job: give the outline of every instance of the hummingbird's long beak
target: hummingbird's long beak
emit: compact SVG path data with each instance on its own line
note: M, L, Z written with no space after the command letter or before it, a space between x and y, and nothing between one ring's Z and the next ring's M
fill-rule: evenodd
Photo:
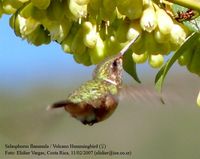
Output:
M128 50L133 43L139 38L140 34L138 34L135 38L130 41L119 53L119 56L122 57L124 53Z

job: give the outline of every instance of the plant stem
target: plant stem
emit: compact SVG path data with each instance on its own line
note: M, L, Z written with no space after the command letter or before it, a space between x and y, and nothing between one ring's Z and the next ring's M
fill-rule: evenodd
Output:
M200 1L198 0L165 0L179 5L180 5L187 8L196 10L196 11L200 12Z

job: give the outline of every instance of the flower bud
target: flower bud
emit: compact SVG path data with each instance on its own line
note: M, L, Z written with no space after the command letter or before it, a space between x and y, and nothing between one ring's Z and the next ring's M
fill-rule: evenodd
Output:
M127 41L127 36L126 35L128 31L129 27L129 24L125 21L120 21L118 25L118 27L116 31L116 37L119 42L123 42L122 43Z
M94 48L88 49L88 53L89 52L92 64L96 64L103 60L105 57L105 46L103 41L98 33L97 34L97 39L96 46Z
M75 2L79 5L86 5L91 1L89 0L75 0Z
M36 7L40 9L47 9L51 2L51 0L31 0L31 1L35 7Z
M86 66L90 66L92 64L91 61L90 56L88 52L88 51L87 49L84 53L80 54L73 54L74 60L78 63L82 64Z
M51 40L55 40L59 42L62 42L68 34L70 30L72 25L72 21L70 19L64 18L60 22L54 21L53 22L47 18L44 18L42 21L43 26L47 29L50 33Z
M75 37L78 30L79 30L80 26L79 24L74 22L74 24L73 22L70 30L68 34L64 40L62 41L61 45L64 52L72 54L73 53L72 50L71 45L72 47L72 42L74 38Z
M0 3L2 3L2 8L4 13L7 14L12 14L16 12L18 8L20 8L23 4L23 3L17 0L4 0Z
M107 37L105 41L104 40L105 51L104 51L106 56L109 55L107 56L111 56L119 52L122 48L123 47L118 40L117 40L115 36L109 36L111 37Z
M33 6L35 5L31 2L25 5L24 6L19 13L22 17L27 18L31 17L36 20L39 21L40 21L44 18L46 17L46 10L43 10L36 8L38 7Z
M147 59L148 58L148 54L146 52L142 54L139 55L133 52L132 55L133 61L138 64L144 63Z
M158 54L162 54L160 51L160 44L157 43L155 39L153 34L151 33L145 32L144 37L145 35L145 46L146 50L148 53L149 54L157 55Z
M134 21L130 24L126 37L127 35L127 40L129 40L129 41L135 38L136 36L141 35L142 31L142 30L138 21Z
M190 48L189 46L185 51L184 49L184 53L178 58L178 62L181 66L188 65L191 60L191 59L193 55L193 51L194 51L192 47Z
M169 34L173 26L173 22L171 18L165 11L165 10L158 8L156 10L156 14L157 18L158 26L159 29L162 34Z
M157 24L157 20L155 11L153 7L152 6L148 6L143 12L142 16L140 20L140 24L142 29L145 31L149 32L149 33L151 32L156 28Z
M76 33L74 37L72 42L71 49L74 55L75 54L83 54L86 50L86 46L84 45L83 38L84 34L83 33L83 29L81 26Z
M140 36L136 42L131 46L131 50L136 54L141 55L139 54L144 54L146 51L145 38L145 34L143 31L140 35Z
M27 35L26 36L27 41L30 43L36 45L34 46L38 46L44 44L49 44L51 40L50 39L49 34L48 36L48 32L49 31L45 30L44 29L41 25L37 27L37 29L36 27L34 31Z
M135 1L129 0L117 0L117 6L118 10L121 14L125 15L130 19L132 20L140 18L142 14L142 10L143 6L142 0L133 0Z
M178 45L180 45L185 41L187 34L183 27L181 25L175 24L174 24L171 29L170 36L170 41L175 44Z
M76 19L78 19L82 17L86 17L87 13L87 5L79 5L78 2L77 4L75 0L69 0L69 5L68 3L69 7L69 10L71 13L75 18Z
M62 2L63 1L55 0L51 0L51 2L47 9L46 13L48 18L49 19L53 21L59 21L63 19L64 15L64 6Z
M83 26L82 24L83 30L83 35L84 33L83 37L83 41L86 46L90 48L91 48L95 47L97 39L96 26L97 25L93 26L91 22L83 22Z
M14 17L13 22L14 20L14 31L16 35L22 37L23 38L22 34L22 30L23 30L26 24L26 19L22 17L19 15L14 14L12 17Z
M198 42L195 47L192 49L191 54L191 59L187 65L188 70L193 73L198 74L196 75L200 76L200 61L199 63L200 57L200 46ZM200 41L200 40L198 41L199 43Z
M159 54L157 55L150 55L149 58L149 62L150 66L154 68L158 68L162 66L164 62L164 58L163 55Z
M113 1L109 0L102 0L102 5L100 11L100 18L105 21L108 21L113 22L115 20L116 16L116 10L117 0L111 0Z
M26 36L34 31L40 24L39 22L35 20L31 17L27 18L25 21L25 25L21 30L21 32L22 36Z
M170 36L170 34L165 34L161 33L161 32L157 27L154 32L154 37L156 41L156 42L160 43L164 43L169 42Z

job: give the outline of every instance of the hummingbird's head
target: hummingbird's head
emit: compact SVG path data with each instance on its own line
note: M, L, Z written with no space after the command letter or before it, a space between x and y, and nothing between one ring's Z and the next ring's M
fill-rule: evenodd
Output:
M107 81L117 85L121 85L122 81L122 56L116 55L118 56L114 56L104 60L104 61L97 65L96 69L94 71L93 78L98 79L106 80Z
M100 79L105 80L116 85L121 85L122 83L122 58L123 54L127 51L134 42L139 38L139 34L134 38L125 46L122 49L118 54L108 58L104 60L99 64L97 66L95 70L94 69L93 78L96 79Z

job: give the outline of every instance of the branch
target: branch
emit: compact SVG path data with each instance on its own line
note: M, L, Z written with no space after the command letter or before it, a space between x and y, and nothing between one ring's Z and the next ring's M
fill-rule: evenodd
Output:
M200 1L198 0L165 0L179 5L180 5L187 8L196 10L196 11L200 12Z

